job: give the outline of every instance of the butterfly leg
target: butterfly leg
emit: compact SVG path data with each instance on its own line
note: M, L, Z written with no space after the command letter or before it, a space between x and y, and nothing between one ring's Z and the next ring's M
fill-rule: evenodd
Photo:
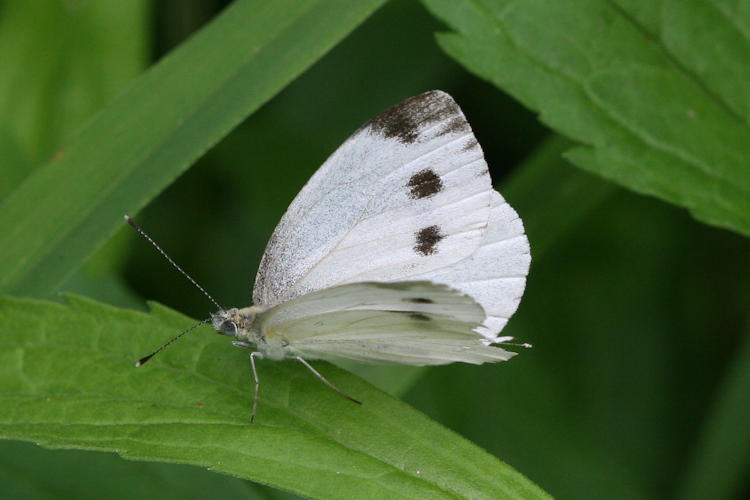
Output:
M239 348L251 349L255 347L254 345L246 342L238 341L232 341L232 345Z
M254 380L254 397L250 423L254 423L254 419L256 414L258 400L259 386L259 380L257 374L255 363L255 358L263 359L263 353L259 352L253 352L249 354Z
M299 356L291 356L291 358L297 360L305 366L316 376L328 386L336 392L347 399L359 405L363 404L362 403L348 395L339 389L330 382L324 377L316 370L305 360Z

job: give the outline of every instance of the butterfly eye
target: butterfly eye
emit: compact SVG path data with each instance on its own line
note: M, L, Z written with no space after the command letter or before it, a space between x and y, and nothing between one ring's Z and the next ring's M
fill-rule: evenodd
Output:
M237 332L237 325L233 321L227 320L221 324L219 333L221 333L230 336L235 336Z

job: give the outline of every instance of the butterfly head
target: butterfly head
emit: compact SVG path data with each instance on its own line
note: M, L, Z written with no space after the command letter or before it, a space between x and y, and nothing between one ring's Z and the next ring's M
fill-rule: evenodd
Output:
M238 309L236 308L222 309L211 315L210 321L212 326L218 333L242 339L247 339L250 335L251 327L260 309L254 306Z
M239 330L240 320L237 307L224 310L220 310L216 313L211 315L211 322L212 326L218 333L230 336L235 336Z

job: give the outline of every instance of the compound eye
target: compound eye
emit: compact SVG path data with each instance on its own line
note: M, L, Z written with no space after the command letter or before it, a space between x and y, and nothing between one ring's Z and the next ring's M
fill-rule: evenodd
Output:
M221 324L220 329L220 333L230 336L235 336L237 332L237 325L233 321L227 320Z

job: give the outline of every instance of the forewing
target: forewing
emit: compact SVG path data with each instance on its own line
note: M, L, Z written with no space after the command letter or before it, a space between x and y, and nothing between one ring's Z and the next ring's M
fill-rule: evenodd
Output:
M354 283L321 290L292 300L262 313L257 319L259 328L270 344L283 345L287 352L309 359L346 360L368 363L393 363L417 365L445 364L458 361L477 364L508 359L515 354L496 347L484 345L483 337L474 331L486 317L484 311L471 297L444 285L421 281L385 283Z
M253 292L254 303L271 306L317 290L345 283L398 280L449 266L471 255L482 241L489 217L491 184L483 154L463 114L451 97L441 91L431 91L409 99L385 111L361 127L323 164L293 201L271 237L259 267Z

